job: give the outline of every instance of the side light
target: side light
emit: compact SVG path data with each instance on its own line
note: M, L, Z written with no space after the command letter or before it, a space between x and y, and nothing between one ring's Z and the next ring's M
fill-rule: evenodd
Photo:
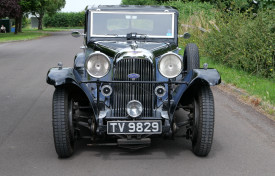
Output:
M109 85L105 85L101 87L101 91L102 95L106 97L111 95L113 90L112 91L112 87Z
M155 93L158 97L162 97L166 94L166 90L164 86L160 85L161 86L157 86L155 89Z

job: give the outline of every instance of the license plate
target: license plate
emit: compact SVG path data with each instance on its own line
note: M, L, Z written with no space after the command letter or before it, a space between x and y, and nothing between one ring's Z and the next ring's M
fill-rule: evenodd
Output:
M162 131L162 126L161 121L108 121L107 124L107 134L160 134Z

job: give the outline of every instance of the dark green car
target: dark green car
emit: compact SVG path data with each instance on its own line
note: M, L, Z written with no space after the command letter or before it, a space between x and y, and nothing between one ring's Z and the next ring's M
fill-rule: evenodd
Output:
M134 149L145 147L150 145L152 137L174 138L179 128L186 130L183 136L192 141L194 153L199 156L206 156L211 148L214 129L214 100L210 87L218 84L222 81L216 69L209 69L205 63L204 68L200 68L198 47L192 43L187 45L183 56L179 55L178 37L191 37L186 34L182 36L178 36L178 11L172 7L156 6L101 6L86 10L84 35L78 32L71 33L75 37L84 36L83 52L75 56L73 68L63 68L61 63L58 67L51 68L47 75L47 83L56 87L53 97L53 128L56 151L59 157L68 157L73 154L76 141L85 138L91 139L91 145L114 145ZM182 111L182 117L175 117L175 111Z

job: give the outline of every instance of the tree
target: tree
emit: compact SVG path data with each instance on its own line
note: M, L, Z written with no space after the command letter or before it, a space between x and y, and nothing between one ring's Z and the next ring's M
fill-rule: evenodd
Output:
M19 14L20 18L19 16L19 23L18 21L19 25L18 32L22 32L22 20L24 13L29 13L31 9L31 1L29 0L19 0L19 4L21 8L20 15Z
M21 0L0 0L0 17L7 17L14 18L15 20L15 33L16 35L19 30L19 27L20 19L22 19L22 15L21 17L22 11L20 4L19 6L19 1Z
M42 21L45 14L47 13L50 15L54 14L57 11L64 7L66 2L65 0L23 0L21 1L26 1L30 3L28 7L29 7L30 11L33 15L35 15L38 20L38 30L42 30Z
M122 0L122 4L125 5L155 5L158 3L154 0Z

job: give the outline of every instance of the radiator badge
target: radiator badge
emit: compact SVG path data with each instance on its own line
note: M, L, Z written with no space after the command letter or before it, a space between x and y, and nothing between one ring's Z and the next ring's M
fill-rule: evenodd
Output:
M128 73L128 78L132 79L133 80L137 79L141 76L139 74L135 73L130 73L129 75Z

